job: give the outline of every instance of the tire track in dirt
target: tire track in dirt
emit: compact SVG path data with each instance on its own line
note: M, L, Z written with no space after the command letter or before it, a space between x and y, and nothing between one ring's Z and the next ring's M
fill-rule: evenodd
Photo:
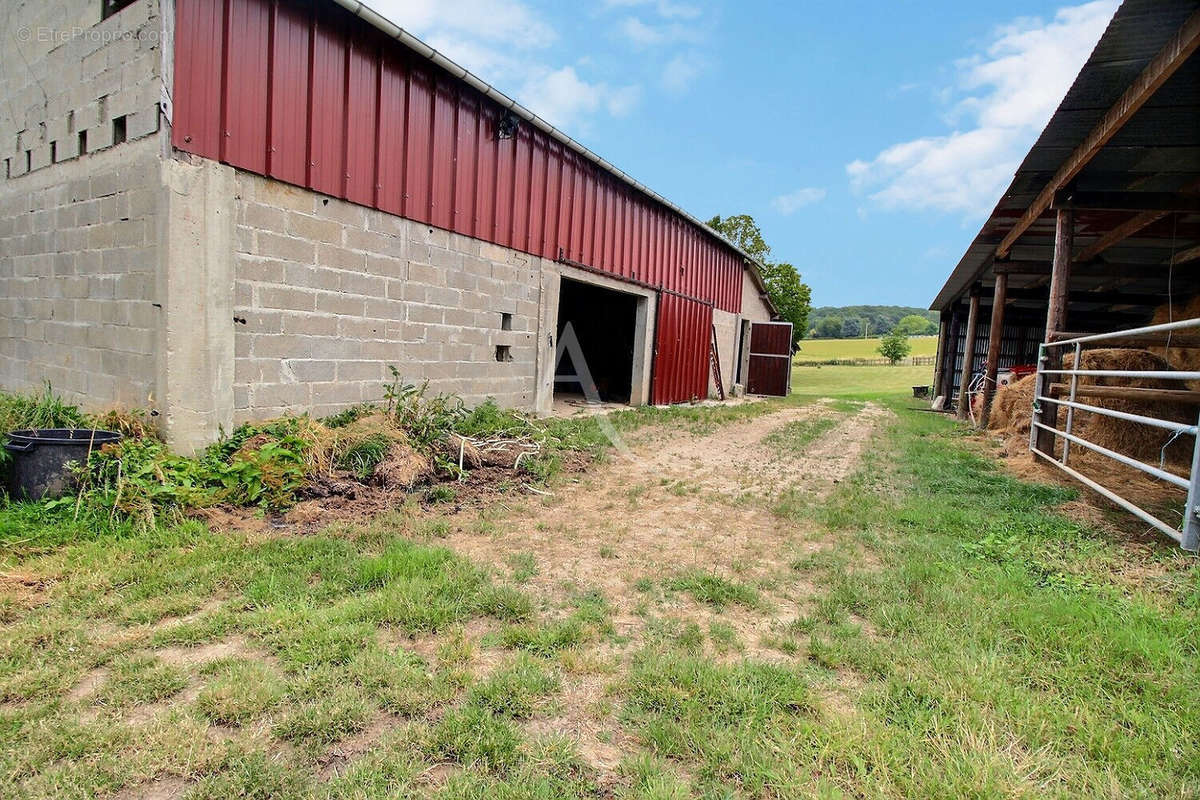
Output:
M617 764L640 747L605 709L609 683L628 668L629 657L645 642L647 621L642 608L649 606L655 616L707 625L717 621L733 630L738 645L715 658L731 660L746 656L775 661L788 658L769 644L771 636L805 612L819 591L788 567L799 554L830 546L826 532L773 514L770 507L781 492L795 486L818 498L853 471L886 410L869 403L856 413L844 415L823 402L723 425L705 436L676 429L650 429L629 440L632 457L615 457L535 506L496 520L496 533L487 536L459 531L449 536L448 545L471 558L506 572L505 559L518 552L531 555L538 569L527 585L555 613L574 591L599 590L613 607L612 623L625 643L592 645L587 651L611 666L595 674L586 671L564 675L563 699L555 716L526 724L531 735L564 734L574 741L582 758L606 780L615 779ZM690 568L711 571L744 582L783 576L754 608L730 604L718 610L681 593L645 592L647 580L656 584ZM832 417L838 422L799 453L781 450L765 440L789 423Z
M601 589L610 599L629 600L626 610L636 604L632 586L640 577L656 579L695 567L725 573L736 570L749 577L765 575L785 562L811 531L774 515L769 507L782 491L794 486L818 498L854 470L877 425L890 412L872 403L845 417L821 402L762 415L744 422L726 424L703 436L675 429L654 429L631 441L632 458L615 456L580 479L579 484L559 488L555 495L514 516L499 521L497 533L487 536L460 531L449 536L448 545L473 559L504 569L505 559L513 553L531 553L539 570L529 584L557 598L569 587ZM798 454L782 454L763 440L789 423L822 416L840 417L839 422Z

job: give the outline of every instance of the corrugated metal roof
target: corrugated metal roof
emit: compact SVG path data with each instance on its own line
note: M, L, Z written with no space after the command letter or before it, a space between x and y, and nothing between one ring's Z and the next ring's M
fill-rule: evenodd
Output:
M763 293L762 299L772 313L778 313L768 298L758 262L741 248L677 205L635 179L517 102L444 55L360 0L332 0L357 16L479 91L502 107L511 111L639 192L647 196L701 229L705 233L738 253L744 260L757 286Z
M1053 177L1060 165L1083 141L1110 108L1189 17L1200 9L1200 0L1124 0L1067 94L1016 172L1012 182L930 306L941 310L961 298L974 282L988 278L990 262L997 245ZM1177 191L1200 177L1200 59L1194 54L1096 155L1073 182L1082 191ZM1176 214L1105 251L1104 258L1114 264L1161 264L1176 251L1195 245L1200 235L1200 214ZM1050 261L1053 251L1054 221L1048 213L1033 224L1012 247L1010 259ZM1080 213L1075 245L1082 248L1131 215L1114 212Z

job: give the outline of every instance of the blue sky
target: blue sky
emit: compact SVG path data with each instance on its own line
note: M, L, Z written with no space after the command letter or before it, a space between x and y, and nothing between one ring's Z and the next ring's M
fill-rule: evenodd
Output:
M750 213L758 220L777 259L793 262L813 289L814 305L880 304L927 305L981 224L1095 44L1118 3L1114 0L1069 4L1023 0L1001 3L923 1L701 2L697 0L581 0L571 3L505 0L368 0L368 4L555 124L605 158L695 215Z

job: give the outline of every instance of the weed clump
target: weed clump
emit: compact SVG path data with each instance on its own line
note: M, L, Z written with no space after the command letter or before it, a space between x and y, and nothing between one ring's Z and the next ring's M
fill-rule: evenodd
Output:
M56 396L48 385L42 394L31 397L0 393L0 432L22 428L85 427L119 431L125 438L94 451L87 464L76 466L79 496L46 501L47 505L78 514L82 511L151 527L164 516L177 517L217 506L254 508L266 513L283 513L307 497L360 497L364 487L391 492L419 491L425 503L453 502L460 496L454 485L467 479L473 470L490 470L494 477L514 475L520 480L545 481L561 468L563 450L594 449L594 442L576 431L539 423L489 400L469 410L457 396L429 393L427 384L405 383L393 366L391 381L384 386L382 404L361 403L322 420L302 415L242 424L194 457L173 453L157 432L150 414L144 411L110 411L91 417Z

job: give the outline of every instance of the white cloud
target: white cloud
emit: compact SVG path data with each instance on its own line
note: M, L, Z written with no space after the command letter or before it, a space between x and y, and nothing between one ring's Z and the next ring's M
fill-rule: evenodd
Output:
M984 51L956 63L958 78L954 87L947 87L947 96L961 98L949 109L948 120L957 127L954 131L890 145L870 160L856 160L845 166L852 188L885 208L931 209L976 217L986 215L997 201L1030 145L1034 142L1104 30L1117 5L1117 0L1097 0L1078 6L1061 8L1050 23L1036 18L1021 18L997 29Z
M616 117L627 115L637 103L640 93L637 86L613 88L604 83L589 83L581 79L571 65L531 76L522 88L521 96L526 99L525 104L539 115L557 125L603 110Z
M641 98L638 86L612 86L602 81L590 82L576 71L587 59L581 59L573 65L552 64L545 51L558 41L558 33L538 12L520 0L374 0L370 5L387 18L426 41L429 45L512 96L535 113L557 126L565 127L584 122L587 116L602 112L617 116L627 115Z
M419 31L455 32L464 38L501 43L510 48L535 49L549 45L558 39L554 29L528 6L518 0L456 0L452 2L440 2L436 0L375 0L366 3L398 25L415 33Z
M698 7L684 3L669 2L671 0L605 0L604 5L608 8L649 8L665 19L694 19L701 15L701 11Z
M703 72L705 67L703 60L695 54L680 54L675 56L664 66L660 79L661 86L669 92L678 94L686 91Z
M825 188L805 187L776 197L771 200L772 207L782 215L790 215L802 208L819 202L825 198L826 192Z
M628 17L619 22L618 31L634 46L643 48L682 43L697 43L703 38L703 33L694 25L674 22L657 24L648 23L637 17Z

